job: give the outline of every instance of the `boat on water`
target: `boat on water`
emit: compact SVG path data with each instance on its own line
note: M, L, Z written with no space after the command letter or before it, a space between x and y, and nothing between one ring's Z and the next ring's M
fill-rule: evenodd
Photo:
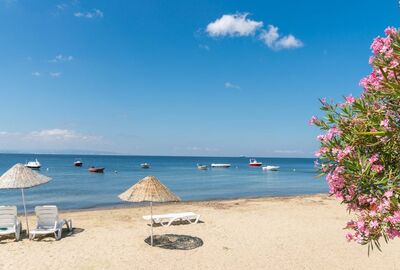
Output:
M32 169L39 169L41 168L41 164L36 158L35 161L31 161L27 162L24 166Z
M91 166L88 170L89 172L96 173L103 173L105 169L104 167L97 167Z
M141 168L146 169L150 168L150 164L148 163L143 163L139 166L141 166Z
M78 159L74 161L74 166L77 167L82 167L83 163L82 160Z
M197 164L197 169L200 170L207 170L208 168L208 166L207 165Z
M211 164L211 167L214 168L227 168L231 167L231 164L230 164L215 163Z
M258 167L262 166L262 162L259 162L255 159L251 159L250 158L249 163L248 165L254 167Z
M264 166L263 165L262 170L267 171L278 171L280 168L280 166L274 166L270 165L268 166Z

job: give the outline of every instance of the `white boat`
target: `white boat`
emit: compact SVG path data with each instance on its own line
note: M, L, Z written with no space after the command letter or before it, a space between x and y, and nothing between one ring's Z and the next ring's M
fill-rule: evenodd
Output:
M274 166L270 165L268 166L264 166L263 165L262 170L267 171L278 171L280 168L280 166Z
M208 166L207 165L197 164L197 169L202 170L207 170L208 168Z
M150 164L148 163L142 163L141 166L141 168L146 169L150 168Z
M231 167L231 164L226 164L215 163L211 164L211 167L214 168L227 168Z
M36 158L35 161L31 161L27 162L24 166L32 169L40 169L41 165L39 161Z

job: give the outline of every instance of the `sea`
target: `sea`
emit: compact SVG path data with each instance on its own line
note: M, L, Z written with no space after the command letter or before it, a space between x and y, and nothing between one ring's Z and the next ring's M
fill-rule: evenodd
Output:
M256 158L264 164L280 166L280 171L264 171L259 167L248 167L249 159L244 157L192 157L158 156L77 155L62 155L0 154L0 173L2 174L16 163L25 163L30 160L38 159L43 166L39 172L52 178L51 182L24 190L28 211L32 212L35 205L55 204L62 210L102 208L131 205L132 203L120 201L118 195L146 176L151 175L155 176L172 191L184 201L261 197L259 196L289 196L322 193L328 192L328 187L324 178L316 178L317 174L313 166L314 159L306 158ZM17 205L19 211L22 211L21 189L0 190L0 205ZM207 170L198 170L196 164L210 164L212 163L228 163L233 165L229 168L211 168ZM90 166L106 167L104 173L91 173L87 171ZM78 158L83 161L83 167L76 167L72 164ZM150 163L152 168L146 169L141 169L140 164L145 162Z

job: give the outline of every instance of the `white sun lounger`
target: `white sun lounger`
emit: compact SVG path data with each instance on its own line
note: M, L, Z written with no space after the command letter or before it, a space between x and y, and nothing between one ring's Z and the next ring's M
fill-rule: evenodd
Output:
M174 221L182 220L187 221L192 224L196 224L199 221L200 215L196 214L192 212L184 212L180 213L173 213L158 215L152 215L153 223L158 223L165 227L167 227L171 225ZM144 219L148 221L151 221L151 217L152 216L148 215L147 216L143 216L143 220Z
M14 234L17 241L21 239L21 231L22 229L21 224L17 217L17 207L15 206L0 206L0 235L5 235Z
M37 219L37 224L36 228L30 231L30 240L34 239L38 235L43 235L54 234L55 239L57 240L61 239L62 233L62 228L65 224L69 231L72 232L72 222L69 218L68 220L64 219L59 219L57 206L51 205L46 205L44 206L36 206L35 211Z

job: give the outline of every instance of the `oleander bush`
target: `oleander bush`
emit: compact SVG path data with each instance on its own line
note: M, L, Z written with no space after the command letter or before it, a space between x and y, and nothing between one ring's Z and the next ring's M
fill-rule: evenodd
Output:
M348 96L344 98L344 102L337 104L328 102L324 99L320 99L321 109L324 113L324 118L311 117L310 123L320 128L324 134L318 136L321 147L315 154L318 158L316 165L321 175L325 175L329 188L329 192L346 205L349 211L354 214L354 220L350 220L345 228L349 230L345 237L350 241L368 245L368 249L376 247L380 250L380 238L386 241L400 236L400 65L400 31L392 27L385 29L385 37L376 37L371 45L372 55L369 60L372 67L372 73L361 80L360 85L364 90L359 98Z

